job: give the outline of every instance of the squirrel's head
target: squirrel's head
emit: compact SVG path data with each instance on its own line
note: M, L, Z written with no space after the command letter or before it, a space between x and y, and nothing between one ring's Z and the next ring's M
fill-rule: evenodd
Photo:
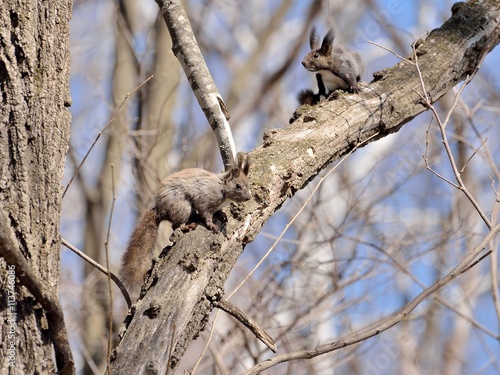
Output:
M241 202L248 201L251 197L251 190L248 175L250 164L247 155L241 152L237 153L237 161L236 165L231 166L224 177L224 182L226 189L226 196L227 198L237 202Z
M323 39L323 40L320 46L319 39L319 35L315 26L311 31L309 39L311 51L306 55L301 64L308 70L313 72L324 69L327 69L329 59L332 53L333 46L333 42L335 37L334 30L330 29Z

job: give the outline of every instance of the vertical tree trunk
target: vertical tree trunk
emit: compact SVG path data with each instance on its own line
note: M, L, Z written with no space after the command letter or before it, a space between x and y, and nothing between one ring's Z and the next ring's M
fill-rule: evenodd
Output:
M1 3L0 10L0 208L6 215L2 226L10 229L10 236L34 277L44 286L43 295L57 298L59 279L61 184L64 170L65 156L68 146L71 117L68 109L70 105L69 78L70 65L69 48L69 23L72 7L71 1L57 0L46 2L23 0L10 0ZM2 360L1 374L8 368L10 373L43 374L54 372L51 325L53 321L37 299L18 281L26 277L26 273L17 270L15 282L15 365L10 367ZM5 261L9 254L0 254L0 288L7 291L7 266L13 266ZM3 292L0 302L0 325L3 338L7 328L7 298ZM7 342L3 339L0 345L3 359ZM60 364L59 358L56 353L56 361Z

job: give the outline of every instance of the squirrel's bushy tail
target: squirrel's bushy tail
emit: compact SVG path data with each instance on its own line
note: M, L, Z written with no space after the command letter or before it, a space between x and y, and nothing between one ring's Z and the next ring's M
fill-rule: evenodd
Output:
M137 292L141 286L145 275L151 266L158 230L158 223L156 217L156 213L154 209L150 208L143 213L139 219L131 236L125 253L122 260L122 266L120 274L123 283L129 289L129 293Z

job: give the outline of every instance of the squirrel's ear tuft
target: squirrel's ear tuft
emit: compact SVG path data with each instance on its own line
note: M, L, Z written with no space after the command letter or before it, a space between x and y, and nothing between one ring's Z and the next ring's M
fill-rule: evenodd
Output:
M315 26L314 25L310 32L309 41L311 50L315 50L320 48L319 37L319 35Z
M326 55L328 55L331 53L335 36L335 33L333 28L331 28L325 36L322 43L321 48L322 53Z
M238 170L240 170L243 174L248 175L249 167L250 166L249 161L248 155L242 152L238 152L237 157L237 164Z

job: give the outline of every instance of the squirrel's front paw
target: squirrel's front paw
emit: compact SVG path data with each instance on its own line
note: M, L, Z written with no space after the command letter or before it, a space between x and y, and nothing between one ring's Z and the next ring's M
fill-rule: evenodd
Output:
M349 91L352 93L356 94L360 93L360 90L358 86L357 85L355 86L351 86Z
M198 224L193 222L189 224L183 224L178 228L183 232L188 232L192 230L196 229L196 228Z
M207 223L206 225L208 229L212 230L215 233L220 233L220 231L218 227L213 223Z

